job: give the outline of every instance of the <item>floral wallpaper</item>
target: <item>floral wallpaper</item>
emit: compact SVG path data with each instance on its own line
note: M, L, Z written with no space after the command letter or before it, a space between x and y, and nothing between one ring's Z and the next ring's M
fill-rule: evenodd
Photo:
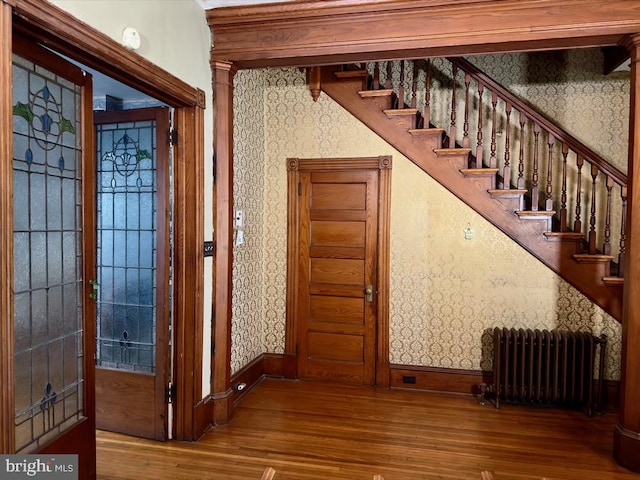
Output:
M264 218L263 213L263 195L265 190L264 149L264 133L265 127L261 113L263 108L263 93L264 71L245 70L239 73L235 78L234 112L238 119L243 119L234 125L234 183L233 188L234 208L243 210L245 215L243 234L244 242L234 247L232 298L232 343L231 369L234 373L250 362L264 351L262 339L265 325L264 314L263 245Z
M238 72L235 79L236 95L234 159L236 166L234 201L246 205L248 219L250 210L256 233L250 235L248 222L244 245L234 248L233 346L232 371L237 371L262 352L282 353L284 348L286 284L287 173L285 160L289 157L344 157L389 155L393 156L391 215L390 363L466 369L491 369L490 338L486 333L495 326L582 330L609 335L605 377L619 379L621 325L433 180L324 94L314 103L305 84L304 72L294 68ZM464 233L468 227L473 231L473 238L466 240ZM254 293L262 293L262 299L255 298Z

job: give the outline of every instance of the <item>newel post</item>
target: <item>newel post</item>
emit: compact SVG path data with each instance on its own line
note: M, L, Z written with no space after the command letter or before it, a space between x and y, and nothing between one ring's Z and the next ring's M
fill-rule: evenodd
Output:
M624 263L625 273L623 304L622 358L619 424L615 427L613 452L615 460L621 465L635 472L640 472L640 254L640 63L640 34L625 39L624 43L631 56L629 139L628 180L629 193L627 211L626 237L628 241Z
M211 63L214 95L214 150L215 154L214 171L214 236L215 240L214 267L214 294L212 340L214 350L212 362L212 375L211 388L214 405L213 418L215 424L225 424L232 418L233 390L231 384L231 328L232 268L233 246L232 236L233 204L233 79L237 70L231 63L214 61Z

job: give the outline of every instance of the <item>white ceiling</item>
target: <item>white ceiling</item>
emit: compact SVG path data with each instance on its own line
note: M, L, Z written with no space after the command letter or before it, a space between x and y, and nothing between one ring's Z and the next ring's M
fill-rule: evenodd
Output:
M280 3L295 0L196 0L197 3L201 5L202 8L206 10L215 8L233 6L249 5L253 5L265 3Z

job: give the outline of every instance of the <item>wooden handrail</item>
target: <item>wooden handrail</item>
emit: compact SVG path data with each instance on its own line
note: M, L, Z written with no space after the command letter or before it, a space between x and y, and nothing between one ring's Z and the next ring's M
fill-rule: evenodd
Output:
M458 57L447 57L448 60L480 83L492 91L497 93L502 100L512 104L513 108L524 114L525 116L541 126L548 132L552 134L556 139L569 146L571 150L581 155L592 164L597 166L599 170L615 180L619 185L627 186L627 176L617 168L578 140L573 137L549 120L543 115L534 109L516 96L464 58Z

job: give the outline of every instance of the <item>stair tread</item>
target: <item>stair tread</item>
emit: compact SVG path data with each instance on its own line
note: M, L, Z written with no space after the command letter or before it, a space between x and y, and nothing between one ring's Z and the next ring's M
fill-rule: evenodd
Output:
M534 211L532 210L519 210L515 212L519 217L540 218L544 218L551 217L556 214L556 211L550 210L549 211L543 210Z
M611 286L623 286L624 284L624 278L622 277L606 276L602 278L604 284Z
M498 168L468 168L459 170L466 176L491 176L497 174L499 170Z
M388 116L396 116L411 115L415 115L418 111L418 109L412 108L405 108L403 109L391 109L383 110L383 113Z
M528 189L488 189L488 193L493 196L514 197L518 197L523 195L527 193Z
M553 241L580 241L585 238L584 234L580 232L544 232L543 234L548 240Z
M439 148L433 150L437 155L442 156L465 155L470 153L472 149L468 148Z
M338 78L358 78L367 77L370 73L366 70L354 70L352 71L343 71L335 72L335 76Z
M600 254L586 254L574 254L573 257L577 262L582 263L603 263L608 262L614 260L615 256Z
M392 96L393 94L393 90L391 89L381 89L379 90L367 90L359 91L358 93L362 98L381 97L385 97Z
M439 134L443 134L446 130L443 128L425 128L421 129L413 129L409 130L409 133L413 136L430 135Z

